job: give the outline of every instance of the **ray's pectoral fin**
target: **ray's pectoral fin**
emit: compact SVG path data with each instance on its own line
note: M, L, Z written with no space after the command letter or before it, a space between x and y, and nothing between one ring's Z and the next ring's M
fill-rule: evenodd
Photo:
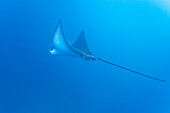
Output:
M76 41L73 43L72 48L80 54L83 59L88 61L89 60L93 60L93 62L96 58L93 56L88 47L87 40L86 42L85 36L84 29L80 34Z
M55 55L70 56L79 56L74 50L73 48L72 50L72 48L65 39L64 33L63 31L61 19L60 19L57 25L57 26L53 40L53 49L49 51L51 52L51 53Z
M76 41L73 43L72 47L80 50L87 53L91 53L89 50L86 39L85 40L85 36L84 29L80 34Z

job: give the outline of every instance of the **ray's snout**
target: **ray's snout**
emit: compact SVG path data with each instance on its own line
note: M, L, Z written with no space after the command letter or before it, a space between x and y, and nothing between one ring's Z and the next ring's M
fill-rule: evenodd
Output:
M55 54L55 50L53 46L49 51L51 54Z

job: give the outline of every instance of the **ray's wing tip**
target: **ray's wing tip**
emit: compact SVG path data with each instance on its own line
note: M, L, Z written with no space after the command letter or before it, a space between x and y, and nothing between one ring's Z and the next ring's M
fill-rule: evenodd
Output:
M58 28L60 26L62 26L62 21L60 17L57 24Z
M61 23L62 21L60 17L58 23Z
M83 34L85 34L85 31L83 30L80 32Z

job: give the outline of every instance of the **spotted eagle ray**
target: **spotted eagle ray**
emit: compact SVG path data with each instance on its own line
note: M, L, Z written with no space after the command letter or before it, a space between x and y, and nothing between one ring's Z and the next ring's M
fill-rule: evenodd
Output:
M71 45L69 45L69 44L65 39L64 33L63 31L61 19L60 19L57 25L57 26L53 40L53 45L51 49L50 48L50 53L57 56L68 56L81 57L86 60L88 61L89 60L98 60L112 65L120 68L143 76L151 79L163 82L167 82L164 80L163 80L149 76L150 75L143 74L139 72L133 70L116 64L110 62L102 59L93 55L92 54L89 50L85 37L85 35L84 31L81 32L77 40Z

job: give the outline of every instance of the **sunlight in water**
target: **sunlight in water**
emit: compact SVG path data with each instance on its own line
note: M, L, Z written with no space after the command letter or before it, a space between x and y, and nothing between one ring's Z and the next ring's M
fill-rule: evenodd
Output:
M167 11L167 12L170 16L170 0L157 0L156 2L163 10Z

